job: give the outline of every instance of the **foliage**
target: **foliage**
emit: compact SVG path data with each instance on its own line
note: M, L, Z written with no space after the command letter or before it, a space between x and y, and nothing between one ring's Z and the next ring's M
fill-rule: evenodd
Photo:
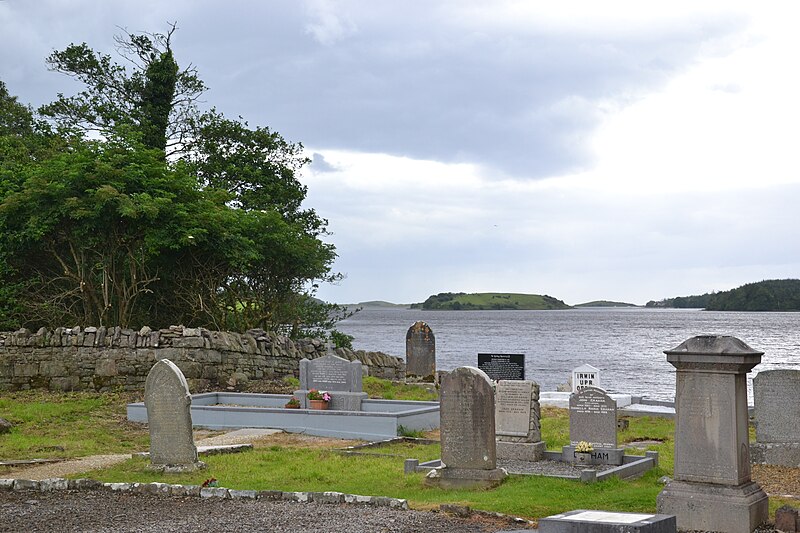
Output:
M435 387L430 384L414 384L410 383L396 382L371 376L365 376L363 379L363 391L367 393L370 398L421 401L434 401L438 400L438 394Z
M339 331L333 328L330 332L330 336L331 340L336 348L340 348L353 349L352 342L354 338L353 336Z
M293 396L286 402L285 407L288 408L296 408L300 407L300 403L299 399Z
M540 295L509 293L476 293L468 294L463 293L441 293L431 296L424 302L420 304L412 304L411 308L430 310L538 310L566 309L570 307L562 301L547 295Z
M241 331L258 327L297 336L322 334L348 313L344 309L312 298L320 283L342 279L330 269L336 256L334 245L323 242L328 222L303 205L307 192L297 176L307 162L300 144L287 142L277 133L263 127L250 128L243 120L230 120L213 110L201 114L196 104L205 87L192 66L180 69L171 48L174 24L166 34L125 34L117 39L119 53L130 63L126 67L80 43L55 52L46 59L51 69L76 78L86 89L73 96L59 95L54 102L40 108L41 115L54 121L55 130L0 87L0 324L8 329L68 323L128 326L178 324Z
M320 391L316 389L311 389L307 394L307 398L310 400L319 400L327 402L331 400L331 396L328 392Z
M679 297L662 300L658 302L651 301L647 303L647 307L703 308L716 311L800 311L800 280L794 279L785 279L781 280L766 280L754 283L750 283L728 291L709 293L697 296Z

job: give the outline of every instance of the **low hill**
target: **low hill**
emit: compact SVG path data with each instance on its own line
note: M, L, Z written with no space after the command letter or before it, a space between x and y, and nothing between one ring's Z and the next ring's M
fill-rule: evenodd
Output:
M783 280L765 280L760 282L750 283L728 291L709 293L702 295L664 299L658 302L652 301L647 303L646 307L685 308L703 308L707 310L730 311L800 311L800 279L785 279Z
M357 304L347 304L348 307L373 308L374 309L408 309L410 306L410 304L396 304L391 302L383 301L369 301L361 302Z
M412 309L439 310L546 310L569 309L570 307L562 301L547 295L524 294L514 293L442 293L430 296L425 302L410 305Z
M606 307L639 307L635 304L622 302L609 301L603 300L595 301L578 304L573 307L578 308L583 308Z

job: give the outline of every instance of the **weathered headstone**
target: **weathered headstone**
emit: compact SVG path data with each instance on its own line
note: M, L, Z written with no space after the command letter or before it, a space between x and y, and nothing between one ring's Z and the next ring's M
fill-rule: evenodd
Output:
M182 472L195 470L205 466L198 458L197 449L193 440L191 410L191 397L185 377L178 367L168 359L162 359L155 364L147 375L145 386L145 401L150 437L150 457L152 469L170 472Z
M750 458L748 440L747 373L761 361L762 352L755 351L739 339L728 336L697 336L666 352L667 359L676 369L674 478L657 497L658 512L676 515L678 529L749 533L768 518L768 498L759 485L751 480Z
M311 360L303 358L300 362L300 390L294 392L294 396L300 400L302 408L308 408L307 392L312 389L329 392L331 396L329 410L361 411L361 401L367 397L362 388L362 366L360 361L350 361L334 355L328 355Z
M600 375L599 369L587 364L573 369L571 380L573 393L577 392L587 387L592 387L601 388Z
M760 372L754 379L753 384L755 407L756 433L756 443L750 445L752 463L779 465L793 467L800 467L800 414L797 409L789 406L795 406L800 398L800 370L780 369Z
M546 446L541 438L539 394L539 384L530 381L500 380L496 384L495 403L496 442L497 458L530 461L542 460Z
M441 451L443 467L431 471L425 482L445 488L488 487L498 485L507 475L504 469L496 468L495 419L494 394L491 382L483 372L473 367L460 367L441 376L440 409L440 419Z
M506 380L525 380L525 358L524 354L500 354L478 353L478 368L485 372L489 378L495 381Z
M586 387L571 395L569 402L570 434L570 445L563 448L563 460L568 461L574 461L574 449L579 442L586 441L594 447L590 460L592 464L622 464L624 450L617 447L617 409L616 402L601 389L593 387Z
M406 378L411 381L417 381L434 382L436 371L435 342L435 337L431 329L425 322L417 321L408 330L406 336Z

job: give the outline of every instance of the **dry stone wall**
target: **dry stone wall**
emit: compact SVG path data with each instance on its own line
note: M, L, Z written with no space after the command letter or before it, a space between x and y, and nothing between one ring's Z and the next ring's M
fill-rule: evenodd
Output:
M251 330L244 334L178 326L155 330L146 326L138 330L115 327L76 327L71 328L41 329L34 334L24 329L14 332L0 333L0 390L22 390L36 388L67 391L74 390L106 391L120 388L133 391L143 390L147 374L159 359L169 359L179 367L187 379L191 391L238 386L251 380L274 379L290 375L299 376L299 361L304 358L312 359L326 354L326 345L318 339L295 340L261 330ZM402 380L406 374L404 360L378 352L355 351L339 348L333 353L346 359L361 361L366 374L381 378Z

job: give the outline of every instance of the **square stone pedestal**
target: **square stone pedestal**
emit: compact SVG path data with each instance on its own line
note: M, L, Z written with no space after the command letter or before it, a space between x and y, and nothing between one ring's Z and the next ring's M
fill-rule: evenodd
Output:
M544 441L532 442L507 442L499 440L496 443L496 453L498 459L516 460L533 462L542 460L546 449L546 445Z
M731 486L679 481L671 481L657 497L657 509L659 513L676 515L678 529L691 530L716 531L730 533L750 533L760 524L768 520L768 497L758 484L750 482L737 486Z
M455 489L485 489L499 486L508 475L505 469L501 468L497 468L489 470L483 469L453 468L444 467L431 470L426 476L424 484L428 486L433 486L448 490Z
M328 391L331 397L329 404L329 410L342 411L361 411L361 404L363 400L368 398L368 394L363 392ZM293 394L301 402L301 408L306 409L311 407L307 398L308 390L296 390Z

